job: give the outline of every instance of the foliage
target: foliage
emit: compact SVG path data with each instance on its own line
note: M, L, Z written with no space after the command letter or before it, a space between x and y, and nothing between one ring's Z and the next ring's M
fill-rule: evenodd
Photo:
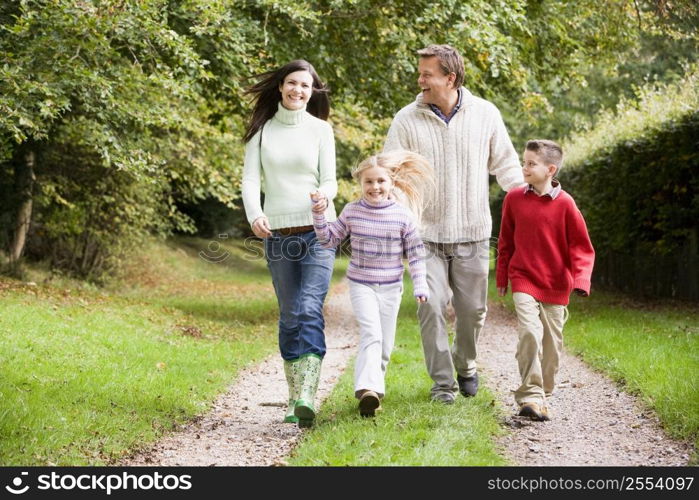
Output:
M22 2L12 19L0 32L0 51L6 55L0 73L0 153L19 169L19 144L33 142L43 161L37 168L38 191L42 197L37 210L37 222L41 221L40 245L29 250L41 254L43 248L54 248L60 253L73 253L80 243L80 226L97 242L99 257L95 263L120 256L119 240L132 247L145 232L193 228L174 208L173 198L194 199L211 196L225 203L232 203L238 188L240 146L225 128L217 127L201 86L211 77L206 61L194 50L192 42L169 28L164 10L168 2L69 2L44 0ZM66 265L66 259L54 259L54 263L83 275L106 271L112 267ZM81 183L88 179L105 179L103 185ZM94 239L95 229L113 237Z
M689 298L699 298L699 278L697 240L699 213L699 153L696 147L696 138L699 134L699 95L697 83L699 72L695 67L679 82L672 85L639 89L639 101L622 101L615 113L609 112L601 117L596 128L574 137L571 144L563 146L569 157L561 175L563 185L574 195L585 215L599 261L596 272L598 279L614 286L631 286L639 280L646 283L636 291L642 293L683 296ZM620 265L606 265L608 259L624 260L631 263L629 270ZM663 263L662 256L672 256L667 267ZM663 287L664 282L675 283L671 288ZM658 276L658 269L663 269L665 276Z
M251 76L298 57L309 59L331 87L333 102L332 122L338 136L338 173L345 179L354 163L380 149L391 116L416 96L416 50L430 43L451 43L463 53L466 65L466 87L500 105L516 137L543 124L566 105L565 97L600 73L613 75L621 56L638 46L641 32L684 44L682 54L694 47L696 8L676 2L609 0L603 10L596 1L510 0L439 1L316 0L302 3L285 0L85 0L25 0L0 4L0 192L12 191L11 182L23 168L21 158L29 147L45 162L37 165L36 204L29 254L41 257L43 248L62 247L62 252L74 252L75 234L50 225L80 204L93 207L69 218L78 221L99 210L130 212L136 208L115 207L119 203L139 203L140 218L131 233L127 217L97 216L104 231L118 234L128 249L146 232L194 231L198 203L234 209L239 193L243 146L239 140L249 107L242 91ZM109 177L111 189L128 194L105 204L96 186L80 194L68 189L81 179ZM99 248L105 262L118 263L123 252L104 238ZM19 200L7 198L0 202L0 220L11 220ZM585 95L576 96L570 109L592 109ZM233 210L230 223L218 221L216 226L245 226ZM563 136L575 123L556 120ZM70 269L84 275L86 270L69 264ZM7 229L0 239L9 240Z

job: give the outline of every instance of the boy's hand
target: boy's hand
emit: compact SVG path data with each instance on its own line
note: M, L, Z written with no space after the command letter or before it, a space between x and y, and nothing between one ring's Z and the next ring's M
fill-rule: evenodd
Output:
M585 291L581 289L576 288L575 290L574 288L574 293L579 296L583 297L587 297L588 295L589 294Z
M423 303L427 302L427 297L420 295L415 297L418 303Z
M507 292L507 287L498 287L497 289L499 297L500 296L505 296Z
M310 193L312 204L312 211L315 213L323 213L327 209L328 205L327 198L321 191L317 190L314 192Z

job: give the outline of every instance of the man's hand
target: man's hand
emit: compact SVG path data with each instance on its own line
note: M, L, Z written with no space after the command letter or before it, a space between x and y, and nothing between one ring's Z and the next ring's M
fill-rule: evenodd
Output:
M269 222L266 216L261 216L253 221L252 228L253 231L256 236L263 239L270 237L272 235L270 227Z
M314 192L310 193L312 204L312 211L315 213L323 213L327 209L328 205L327 198L321 191L317 190Z
M507 287L498 287L497 290L499 296L505 296L507 293Z

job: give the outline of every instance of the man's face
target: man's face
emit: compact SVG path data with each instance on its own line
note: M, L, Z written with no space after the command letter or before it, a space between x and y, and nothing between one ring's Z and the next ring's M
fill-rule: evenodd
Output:
M445 75L442 70L437 57L432 56L430 57L421 57L418 66L418 84L422 91L423 97L423 103L439 105L448 103L452 95L456 90L453 85L456 75L452 73Z

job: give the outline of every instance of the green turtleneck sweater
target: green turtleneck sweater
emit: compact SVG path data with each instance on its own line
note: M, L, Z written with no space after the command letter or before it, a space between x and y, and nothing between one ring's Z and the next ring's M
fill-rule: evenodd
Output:
M329 205L325 213L326 220L336 220L336 215L332 200L337 193L335 150L333 131L328 123L313 116L304 109L288 110L279 103L277 113L246 143L242 188L243 200L248 221L252 224L259 216L267 215L271 229L309 225L313 224L310 193L318 189L328 197ZM263 190L265 194L264 210L261 205L260 194Z

